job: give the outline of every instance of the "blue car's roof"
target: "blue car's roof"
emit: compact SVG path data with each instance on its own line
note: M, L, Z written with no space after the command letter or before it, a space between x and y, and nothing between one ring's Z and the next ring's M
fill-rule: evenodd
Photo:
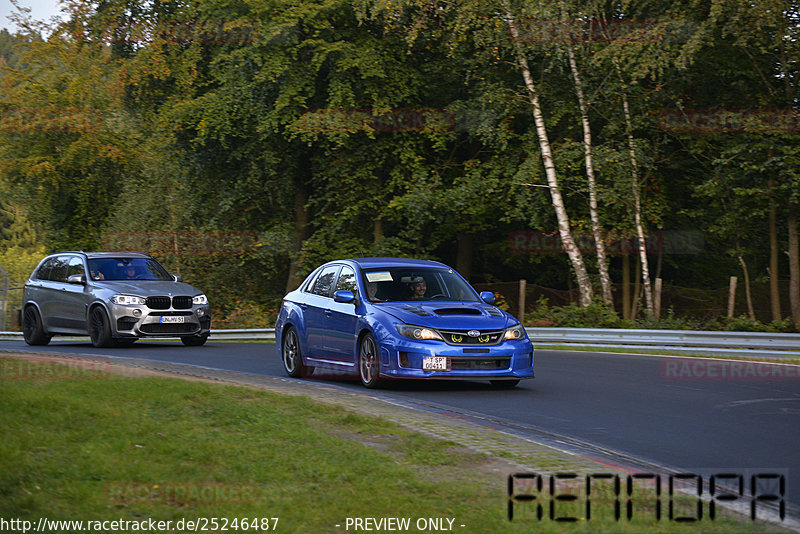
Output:
M362 268L389 267L449 267L442 263L434 261L405 258L353 258L349 260L357 264Z

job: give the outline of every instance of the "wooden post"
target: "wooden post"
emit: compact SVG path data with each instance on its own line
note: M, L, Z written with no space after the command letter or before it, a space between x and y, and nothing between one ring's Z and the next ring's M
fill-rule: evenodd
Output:
M656 320L660 319L661 300L662 284L662 278L656 278L655 281L654 292L655 290L654 299L654 315Z
M631 293L630 282L630 265L629 260L630 256L628 254L624 254L622 258L622 301L623 305L622 307L623 319L627 320L630 319L631 298L630 291Z
M520 279L519 284L519 297L518 301L519 303L518 314L518 318L520 322L524 321L525 308L526 288L526 279Z
M735 297L737 282L737 276L730 276L729 296L728 305L727 317L732 318L734 315L735 301Z

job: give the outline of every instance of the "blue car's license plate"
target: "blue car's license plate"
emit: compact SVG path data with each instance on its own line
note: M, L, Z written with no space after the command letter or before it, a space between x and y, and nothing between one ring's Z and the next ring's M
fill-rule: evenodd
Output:
M449 371L451 367L450 363L450 359L446 357L423 357L423 363L422 368L429 371L433 370L444 371Z

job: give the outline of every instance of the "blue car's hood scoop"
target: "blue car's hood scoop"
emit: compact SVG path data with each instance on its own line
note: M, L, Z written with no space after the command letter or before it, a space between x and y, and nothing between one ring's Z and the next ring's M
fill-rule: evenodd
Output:
M421 302L419 303L392 303L382 304L381 308L386 312L391 314L404 323L435 328L458 329L477 329L483 331L504 329L515 322L512 318L497 308L482 303L440 302Z

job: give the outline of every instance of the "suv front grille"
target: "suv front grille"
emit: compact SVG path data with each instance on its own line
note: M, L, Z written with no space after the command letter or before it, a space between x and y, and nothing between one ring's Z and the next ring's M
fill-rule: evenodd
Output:
M175 296L172 300L172 304L174 309L191 309L193 303L191 297L185 296Z
M166 296L150 296L152 297L147 297L146 302L147 307L154 309L164 310L170 308L170 297Z
M146 304L150 309L161 310L168 310L171 306L175 309L192 309L192 297L186 296L176 296L171 298L168 296L152 296L146 298Z

